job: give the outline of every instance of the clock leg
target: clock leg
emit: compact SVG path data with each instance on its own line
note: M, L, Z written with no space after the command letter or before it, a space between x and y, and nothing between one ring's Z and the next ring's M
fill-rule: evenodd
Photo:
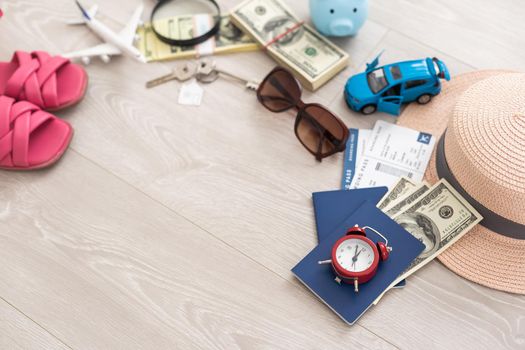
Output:
M341 285L341 281L342 281L340 277L338 276L337 275L334 279L336 283L337 282L340 286Z
M354 290L357 294L359 292L358 285L358 279L356 279L358 278L354 279Z

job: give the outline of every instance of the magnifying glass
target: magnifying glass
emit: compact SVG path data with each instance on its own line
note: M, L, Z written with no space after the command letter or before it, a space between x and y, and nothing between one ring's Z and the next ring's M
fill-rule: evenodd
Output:
M161 41L169 45L176 46L194 46L202 43L214 36L220 31L221 15L219 6L215 0L159 0L153 8L150 19L152 31ZM169 18L168 25L161 28L155 26L155 21L159 20Z

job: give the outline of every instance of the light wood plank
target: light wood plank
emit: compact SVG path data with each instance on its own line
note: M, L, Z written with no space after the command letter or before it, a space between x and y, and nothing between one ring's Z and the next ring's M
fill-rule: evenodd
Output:
M522 71L525 58L525 39L523 27L523 18L525 18L525 7L522 1L514 0L491 1L487 0L476 0L456 1L452 0L436 1L427 0L419 1L401 0L397 1L385 0L370 1L370 16L372 20L457 58L477 68L516 69Z
M12 350L35 349L70 349L69 347L49 333L33 321L10 305L4 300L0 299L0 348Z
M74 348L118 349L265 348L271 349L314 348L321 344L331 348L341 348L351 340L357 349L390 349L394 347L360 326L349 329L342 328L339 320L301 288L277 276L267 269L123 182L71 150L57 166L47 171L27 173L0 173L2 196L0 211L0 276L0 295L9 300L27 315Z
M389 292L376 308L360 323L403 349L517 349L524 349L525 331L523 324L523 315L525 315L525 297L496 291L470 282L452 273L435 260L409 279L406 288Z
M288 347L334 347L350 340L363 348L450 348L461 344L461 349L520 348L524 345L523 312L525 298L489 290L459 278L435 262L410 279L406 289L392 292L350 330L293 279L289 271L316 243L310 196L313 191L339 188L342 155L317 163L300 145L293 134L293 113L272 114L260 106L252 93L225 79L205 87L204 103L200 108L178 106L175 102L179 86L175 82L149 91L143 88L144 81L168 71L170 63L141 65L122 56L107 66L98 61L87 68L91 84L83 104L58 114L72 123L77 132L71 150L60 165L50 172L0 177L6 202L21 212L13 214L8 206L2 239L6 241L1 271L9 283L21 274L29 276L29 286L18 282L12 291L0 281L0 295L15 296L15 305L29 311L53 333L80 347L89 344L114 347L121 343L164 347L179 338L181 346L208 347L217 337L219 346ZM522 6L509 15L508 4L518 4L507 0L503 4L484 1L480 4L444 2L381 1L372 3L371 18L356 38L336 40L353 58L351 66L319 91L303 93L306 101L328 104L351 127L370 127L376 119L396 120L383 114L366 117L350 112L342 100L342 88L348 76L357 71L381 49L386 48L383 62L434 55L444 59L454 74L470 70L470 66L512 68L522 64L522 39L502 25L509 22L518 34L523 31L525 24L518 20ZM3 2L6 15L0 23L11 40L0 42L1 55L5 58L15 49L33 49L37 40L40 47L59 53L99 42L84 28L70 28L65 36L63 20L78 13L70 1L42 2L24 0ZM260 79L276 64L261 52L216 57L219 65L243 76ZM214 265L218 286L214 289L187 272L191 262L197 261L189 248L206 240L214 243L199 256L203 266ZM137 2L114 1L101 3L101 18L116 28L125 21ZM162 204L149 200L108 174L115 175ZM270 306L252 305L254 296L266 301L264 295L272 295ZM185 264L173 267L175 260L169 248L176 247ZM294 7L301 16L307 17L306 1ZM42 296L46 303L36 306L32 301L35 294ZM236 0L220 1L228 9ZM208 305L204 290L217 305ZM48 312L57 309L63 320ZM77 187L85 203L77 203L78 194ZM214 255L226 260L217 265ZM87 159L110 172L106 173L92 164ZM173 210L198 227L173 214ZM141 213L147 222L139 221Z

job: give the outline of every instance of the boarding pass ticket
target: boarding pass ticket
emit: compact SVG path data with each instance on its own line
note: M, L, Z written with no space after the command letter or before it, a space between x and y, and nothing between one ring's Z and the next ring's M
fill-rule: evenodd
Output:
M365 148L366 143L370 134L372 130L366 129L358 129L351 128L349 131L349 136L346 147L344 158L344 163L343 176L341 188L347 190L352 189L351 185L358 165L362 158Z
M389 187L395 184L402 175L416 182L422 181L426 169L435 143L435 138L430 134L382 121L377 121L372 131L351 129L345 157L345 162L342 187L346 189L350 189L383 186Z

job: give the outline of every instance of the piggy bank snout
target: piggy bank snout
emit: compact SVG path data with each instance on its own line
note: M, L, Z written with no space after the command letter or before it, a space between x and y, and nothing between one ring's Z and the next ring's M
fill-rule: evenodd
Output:
M340 36L344 36L353 35L354 33L354 23L349 19L341 18L343 19L338 19L331 22L330 25L330 29L331 35Z

